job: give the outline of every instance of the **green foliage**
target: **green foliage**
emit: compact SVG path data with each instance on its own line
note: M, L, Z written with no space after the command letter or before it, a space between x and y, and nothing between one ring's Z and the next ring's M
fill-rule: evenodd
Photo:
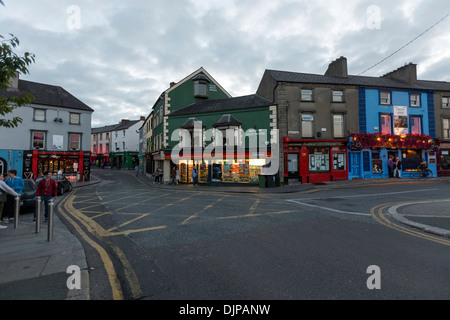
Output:
M35 62L35 56L26 51L23 56L17 55L14 51L20 44L19 39L10 33L10 38L6 39L4 36L0 35L0 90L5 93L9 86L9 81L16 76L16 72L23 74L29 74L28 66ZM13 94L0 94L0 127L5 127L9 128L16 127L23 121L20 117L15 117L12 119L3 118L13 111L16 108L21 106L30 104L34 97L26 93L18 92Z

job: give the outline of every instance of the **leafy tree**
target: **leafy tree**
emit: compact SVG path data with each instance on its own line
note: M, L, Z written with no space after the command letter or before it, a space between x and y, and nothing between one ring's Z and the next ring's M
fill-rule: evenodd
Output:
M19 41L17 37L10 33L11 38L6 39L0 34L0 116L3 117L12 112L15 108L30 104L34 98L32 95L22 92L8 92L10 79L16 77L16 72L23 74L29 74L28 66L35 61L35 56L26 51L23 56L18 56L14 51L19 45ZM0 118L0 127L6 127L8 128L17 127L23 120L19 117L15 117L11 119Z

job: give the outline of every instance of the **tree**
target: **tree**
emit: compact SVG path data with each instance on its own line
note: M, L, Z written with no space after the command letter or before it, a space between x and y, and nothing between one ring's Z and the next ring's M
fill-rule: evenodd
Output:
M12 112L15 108L30 104L34 99L33 95L23 92L8 92L10 80L16 77L16 73L25 74L29 74L28 66L35 61L35 56L26 51L23 56L17 55L14 51L19 45L19 41L17 37L10 33L11 38L6 39L0 34L0 112L0 116L3 117ZM6 127L8 128L17 127L23 120L19 117L15 117L11 119L0 118L0 127Z

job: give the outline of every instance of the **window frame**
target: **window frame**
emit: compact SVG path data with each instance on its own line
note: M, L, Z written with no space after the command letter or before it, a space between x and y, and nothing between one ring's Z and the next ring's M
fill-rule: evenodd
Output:
M380 133L383 134L393 134L394 130L393 125L393 114L391 113L380 113L379 116L379 123ZM382 130L382 123L381 119L384 117L389 117L390 119L390 132L388 133L383 133Z
M450 118L442 118L442 125L443 139L448 140L450 140ZM447 123L447 125L444 124ZM447 128L444 127L448 126L447 127Z
M344 90L332 90L332 102L335 103L343 103L345 102L344 95ZM335 100L335 97L340 97L340 99L339 101ZM339 94L334 94L336 93L341 93Z
M81 125L81 114L79 113L70 112L69 115L69 124L74 125ZM78 121L74 122L72 116L76 116L78 117Z
M384 105L388 106L392 105L392 92L387 90L380 90L379 93L379 99L380 105ZM387 94L389 99L388 100L385 104L383 101L383 94Z
M313 90L311 89L300 89L300 97L301 101L310 102L314 101L313 100ZM305 98L305 97L309 96L310 97L309 99ZM311 92L309 93L304 93L306 92Z
M38 130L32 130L31 133L31 145L33 150L45 150L46 148L47 133L46 131ZM35 145L35 141L39 141L37 140L35 140L35 134L37 133L42 133L43 135L42 144L42 148L36 148Z
M73 132L69 132L68 135L68 149L71 151L79 151L81 150L82 134L80 133ZM79 137L78 142L78 148L72 148L72 136L77 136ZM103 154L102 146L101 148L100 147L101 151ZM103 145L101 144L100 144L101 146Z
M302 113L300 118L301 120L301 134L302 138L313 138L314 136L314 115L311 113ZM305 133L304 131L306 128L305 124L307 123L310 123L311 128L310 129L310 135L306 135L303 133ZM311 116L311 120L306 119L306 117L304 118L303 116L308 116L306 115Z
M450 108L450 96L442 96L442 108L446 108L444 109ZM447 101L448 102L444 102L445 98Z
M422 104L421 101L422 103L421 99L422 100L421 94L413 93L411 93L410 96L410 107L415 108L421 108ZM413 105L413 99L411 99L415 96L418 97L417 103L418 103L417 105Z
M37 108L33 108L33 121L42 122L46 122L46 109ZM37 116L36 112L38 111L42 111L43 113L43 118L42 120L38 119L37 120L36 114Z
M209 82L205 80L202 80L198 79L200 80L195 80L194 83L193 88L194 86L194 97L197 98L208 98L209 96ZM199 89L204 88L204 91Z
M344 114L332 114L333 124L333 137L336 138L344 138L345 134L345 118ZM336 117L340 117L341 123L340 122L341 127L341 130L340 135L337 135L336 132L337 127L336 126Z
M409 132L412 134L422 134L423 132L423 117L419 115L410 115L409 119L410 123L409 128ZM419 121L420 131L419 133L414 133L412 129L413 129L413 121L417 120Z

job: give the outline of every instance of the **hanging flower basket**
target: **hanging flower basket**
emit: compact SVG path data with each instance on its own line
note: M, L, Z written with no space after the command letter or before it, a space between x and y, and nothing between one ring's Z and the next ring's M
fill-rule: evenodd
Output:
M360 133L356 134L353 134L349 137L353 138L349 145L350 151L359 151L363 149L389 148L396 149L424 149L428 151L433 151L435 152L439 150L440 141L437 139L432 139L431 136L420 134L409 134L401 136L397 135L376 133Z

